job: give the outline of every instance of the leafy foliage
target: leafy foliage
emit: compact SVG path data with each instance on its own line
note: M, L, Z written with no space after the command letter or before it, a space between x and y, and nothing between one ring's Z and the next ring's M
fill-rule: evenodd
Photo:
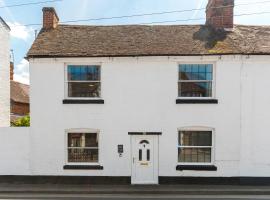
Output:
M11 123L11 126L16 127L29 127L30 125L30 117L28 114L27 116L20 118L15 121Z

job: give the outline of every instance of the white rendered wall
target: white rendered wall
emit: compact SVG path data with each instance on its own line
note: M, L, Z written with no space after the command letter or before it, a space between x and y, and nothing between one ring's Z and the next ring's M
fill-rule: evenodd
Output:
M142 131L149 132L163 132L159 139L159 176L203 176L220 177L243 176L259 176L270 177L270 147L269 143L270 95L268 91L270 84L268 76L270 72L270 58L266 56L224 56L220 57L173 57L169 58L161 57L150 58L80 59L36 59L30 61L31 85L31 128L0 128L1 145L0 150L0 160L6 161L0 164L0 175L62 175L131 176L130 139L128 132ZM177 129L189 126L214 127L214 164L219 168L213 172L197 171L176 171L177 159ZM188 105L175 103L177 92L178 64L187 62L194 63L215 63L216 98L220 100L218 104L194 104ZM102 63L102 97L105 101L105 105L85 104L63 105L61 101L65 98L64 85L64 71L65 63L80 64ZM82 128L100 129L100 164L104 166L104 170L62 170L66 162L66 144L65 129ZM122 157L118 157L117 144L124 144L124 153Z
M145 131L149 132L158 131L163 132L159 139L159 176L240 176L239 162L241 154L241 83L241 57L226 56L221 59L217 57L175 57L169 58L165 57L97 59L38 59L30 60L31 86L31 162L34 175L82 175L131 176L130 139L128 132L137 131ZM214 163L218 168L217 172L179 171L174 170L177 164L177 129L186 126L202 126L215 128L215 142ZM193 105L180 105L175 103L177 95L178 63L187 62L208 62L216 64L216 96L219 101L219 104ZM105 101L105 105L85 104L63 105L61 101L65 98L64 87L64 71L65 63L76 64L80 63L89 64L102 62L102 97ZM89 128L100 129L100 164L104 166L104 170L62 170L66 162L66 153L65 130L71 128ZM124 153L120 159L117 152L117 144L124 144ZM252 171L252 175L258 175Z
M268 58L266 59L262 59L255 63L251 61L246 63L242 73L242 83L243 87L242 94L242 114L241 119L242 123L241 140L242 145L241 154L241 176L247 176L252 175L257 176L270 177L270 158L269 154L270 150L270 144L269 146L270 136L269 128L270 122L270 94L268 91L270 87L270 80L268 76L270 72L270 59Z
M0 22L0 127L9 127L10 125L10 51L9 36L9 32Z
M0 169L0 175L30 175L30 168L29 164L30 158L29 156L30 146L29 128L15 128L11 127L13 128L0 128L0 136L1 140L0 151L0 158L1 162Z

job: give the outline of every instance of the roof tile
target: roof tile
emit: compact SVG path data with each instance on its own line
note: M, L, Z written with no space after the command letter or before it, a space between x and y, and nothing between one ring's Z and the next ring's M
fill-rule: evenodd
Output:
M100 26L64 25L60 25L56 28L48 31L42 30L35 41L27 54L28 58L33 57L100 57L123 56L152 56L175 55L211 55L234 54L270 54L270 26L253 26L235 25L233 31L229 32L219 30L215 30L208 26L200 25L157 25L153 26L137 25Z

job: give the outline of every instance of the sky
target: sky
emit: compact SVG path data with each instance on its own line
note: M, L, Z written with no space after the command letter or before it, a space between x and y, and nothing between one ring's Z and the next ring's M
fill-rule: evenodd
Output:
M42 20L42 7L54 7L61 21L88 19L108 17L122 16L138 14L172 11L187 10L206 7L208 0L62 0L58 2L54 2L16 7L6 7L10 5L45 1L47 0L0 0L0 16L8 23L11 28L11 47L14 53L15 70L14 80L28 84L29 82L29 64L24 58L27 52L34 40L35 36L35 31L40 31L41 25L23 26L29 24L41 24ZM106 20L77 22L71 24L105 25L134 24L182 20L190 20L188 21L182 21L162 23L161 24L205 24L205 10L200 11L178 12L166 14L152 15L137 17ZM258 25L270 25L270 0L235 0L235 15L239 15L243 14L269 12L262 14L257 14L245 16L236 16L234 20L235 24ZM199 20L192 20L194 19L201 19Z

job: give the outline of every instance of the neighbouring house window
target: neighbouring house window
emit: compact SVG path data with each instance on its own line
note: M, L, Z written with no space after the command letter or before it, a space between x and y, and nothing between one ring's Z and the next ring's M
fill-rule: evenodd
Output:
M211 163L212 159L212 131L179 131L178 136L178 162L185 163Z
M179 70L178 91L178 97L212 97L213 95L213 65L211 64L180 64L179 66Z
M101 97L101 85L100 70L100 66L96 65L68 65L67 68L67 92L68 97L73 98L71 97L78 98L97 98Z
M71 163L97 163L99 159L98 142L98 134L96 133L68 133L68 162Z

